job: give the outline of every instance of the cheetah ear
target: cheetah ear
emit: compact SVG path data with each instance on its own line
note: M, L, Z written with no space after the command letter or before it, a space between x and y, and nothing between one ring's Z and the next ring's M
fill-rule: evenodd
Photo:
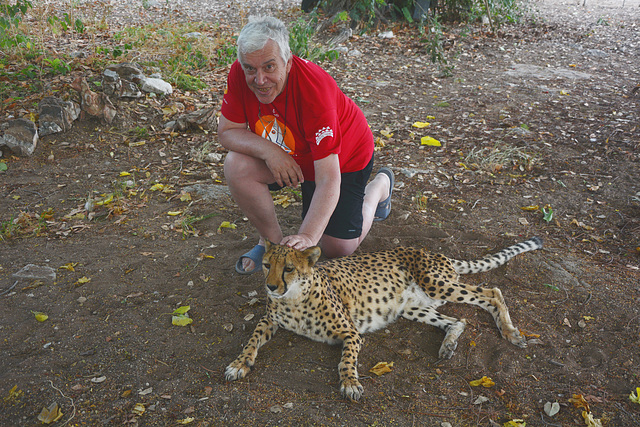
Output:
M267 239L265 239L265 252L268 252L270 248L273 244L272 242Z
M317 246L315 246L307 249L303 251L303 255L308 259L309 265L309 266L313 267L320 257L321 253L321 249Z

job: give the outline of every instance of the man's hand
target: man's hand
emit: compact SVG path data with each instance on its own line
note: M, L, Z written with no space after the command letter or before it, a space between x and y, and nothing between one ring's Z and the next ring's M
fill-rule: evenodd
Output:
M317 242L314 242L311 237L303 234L299 234L295 235L285 236L280 243L281 245L285 245L301 251L313 246L317 245Z
M286 186L295 187L304 181L302 170L291 155L285 152L282 148L266 139L251 132L247 127L247 123L235 123L230 121L223 116L220 116L218 127L218 136L221 143L226 149L244 154L264 161L269 170L272 174L275 181L282 187Z
M282 187L287 186L292 187L296 187L301 183L305 181L300 166L295 161L292 156L274 144L273 148L264 159L266 165L269 169L278 185Z

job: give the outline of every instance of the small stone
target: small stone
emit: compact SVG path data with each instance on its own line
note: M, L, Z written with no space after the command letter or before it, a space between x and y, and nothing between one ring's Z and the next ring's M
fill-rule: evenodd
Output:
M28 264L20 270L12 275L17 278L32 279L36 279L49 280L54 281L56 278L56 272L53 268L45 266L40 266L32 264Z
M154 93L160 95L169 95L173 93L173 89L170 83L168 83L161 79L155 78L145 78L147 77L141 79L141 87L142 91L150 93Z
M39 138L37 129L35 123L26 119L15 119L10 121L4 135L0 137L0 146L5 145L15 154L19 156L23 156L27 157L32 155L36 148Z

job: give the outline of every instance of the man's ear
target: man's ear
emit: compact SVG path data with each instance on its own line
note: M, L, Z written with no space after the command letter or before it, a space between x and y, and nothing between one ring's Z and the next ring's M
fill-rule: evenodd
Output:
M313 267L321 256L321 251L320 247L316 246L307 249L303 251L303 255L308 259L309 265L311 267Z

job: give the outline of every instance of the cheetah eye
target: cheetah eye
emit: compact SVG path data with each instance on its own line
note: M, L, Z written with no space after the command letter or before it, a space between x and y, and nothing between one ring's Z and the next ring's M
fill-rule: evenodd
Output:
M267 269L270 269L271 265L268 263L263 263L263 267Z
M284 269L284 270L286 273L290 273L294 271L294 268L290 266L286 266Z

